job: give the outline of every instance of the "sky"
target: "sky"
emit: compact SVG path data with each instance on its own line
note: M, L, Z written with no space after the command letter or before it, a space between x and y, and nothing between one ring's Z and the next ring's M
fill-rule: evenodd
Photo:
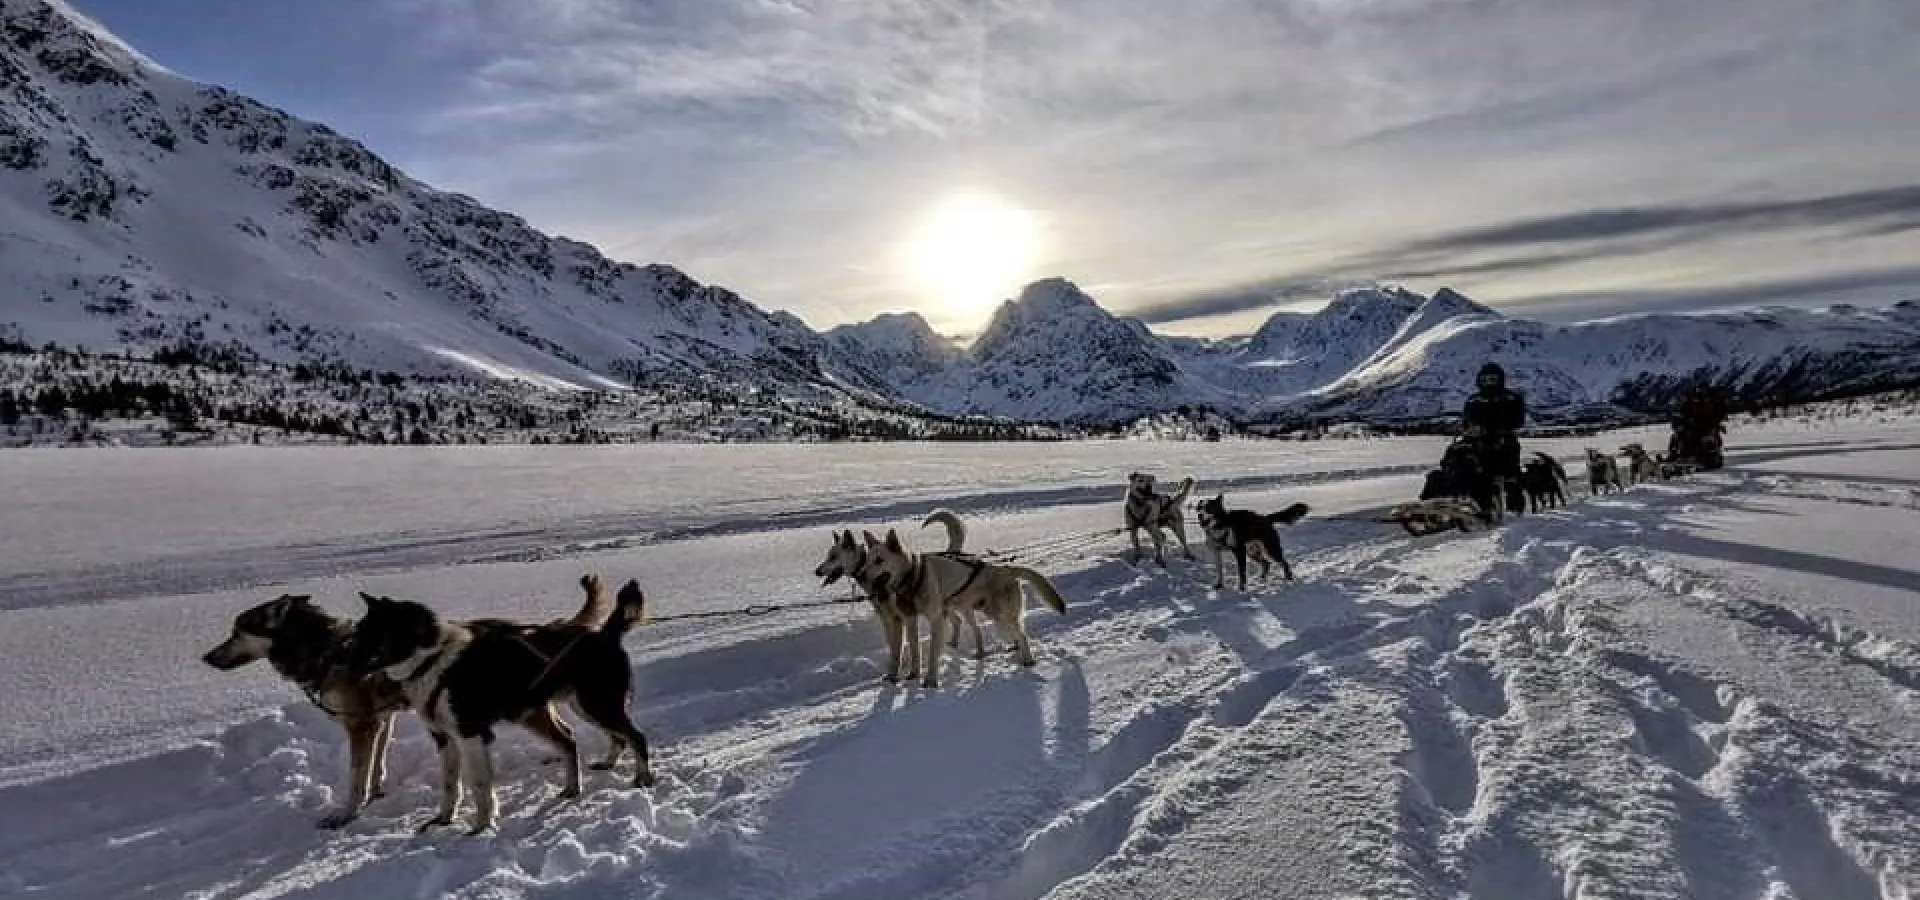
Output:
M1215 335L1248 331L1277 307L1313 308L1341 286L1385 279L1427 292L1448 285L1511 314L1554 320L1767 303L1882 302L1920 297L1920 1L1898 0L351 0L299 4L240 0L75 0L75 5L174 72L231 87L358 138L408 172L634 262L664 262L822 327L913 309L950 334L972 331L1025 280L1068 276L1114 311L1139 316L1166 333Z

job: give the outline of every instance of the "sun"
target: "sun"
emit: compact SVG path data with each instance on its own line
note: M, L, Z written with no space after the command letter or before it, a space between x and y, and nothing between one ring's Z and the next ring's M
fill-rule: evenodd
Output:
M905 244L904 260L908 276L938 309L932 317L955 322L974 322L997 302L1017 293L1033 276L1040 249L1039 227L1035 215L982 192L953 195L930 210Z

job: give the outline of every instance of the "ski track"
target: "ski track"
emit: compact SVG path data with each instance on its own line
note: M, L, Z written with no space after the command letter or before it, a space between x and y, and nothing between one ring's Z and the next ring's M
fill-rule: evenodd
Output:
M1760 496L1847 502L1872 482L1728 471L1523 518L1498 531L1415 540L1339 521L1289 544L1301 581L1213 592L1211 562L1134 567L1104 556L1053 569L1071 614L1030 613L1041 665L1019 672L995 643L987 661L953 660L941 691L879 685L878 637L863 615L638 656L636 718L654 741L658 788L630 792L605 773L587 773L587 796L555 805L556 771L517 733L497 745L502 822L493 837L411 833L438 796L430 744L409 719L398 730L387 797L340 834L314 830L346 760L336 729L301 701L166 752L0 790L0 809L32 809L0 830L0 895L40 898L440 895L459 897L965 898L1306 897L1912 900L1920 883L1920 646L1797 608L1794 599L1689 568L1659 551L1662 528L1711 501ZM1682 621L1756 659L1792 660L1866 705L1894 709L1878 722L1802 702L1725 654L1678 656L1670 626Z

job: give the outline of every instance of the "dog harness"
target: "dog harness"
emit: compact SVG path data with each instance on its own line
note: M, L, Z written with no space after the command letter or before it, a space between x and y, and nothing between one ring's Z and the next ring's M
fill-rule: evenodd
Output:
M1131 528L1145 528L1152 524L1167 525L1174 523L1179 518L1179 511L1177 507L1160 507L1160 514L1156 517L1151 515L1154 505L1153 501L1147 504L1146 514L1136 517L1133 513L1131 503L1124 508L1127 526Z
M956 589L943 598L943 602L964 593L978 578L988 565L974 555L954 552L939 552L927 555L941 556L968 566L969 572L967 579ZM917 559L912 570L900 589L901 595L908 596L916 593L925 580L926 570L924 559Z

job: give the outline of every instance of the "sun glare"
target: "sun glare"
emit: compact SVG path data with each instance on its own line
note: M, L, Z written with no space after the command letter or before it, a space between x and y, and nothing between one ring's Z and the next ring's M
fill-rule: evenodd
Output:
M906 244L906 272L937 308L929 311L931 318L953 323L977 321L994 304L1013 295L1032 277L1039 252L1039 229L1034 215L986 194L955 195L930 211Z

